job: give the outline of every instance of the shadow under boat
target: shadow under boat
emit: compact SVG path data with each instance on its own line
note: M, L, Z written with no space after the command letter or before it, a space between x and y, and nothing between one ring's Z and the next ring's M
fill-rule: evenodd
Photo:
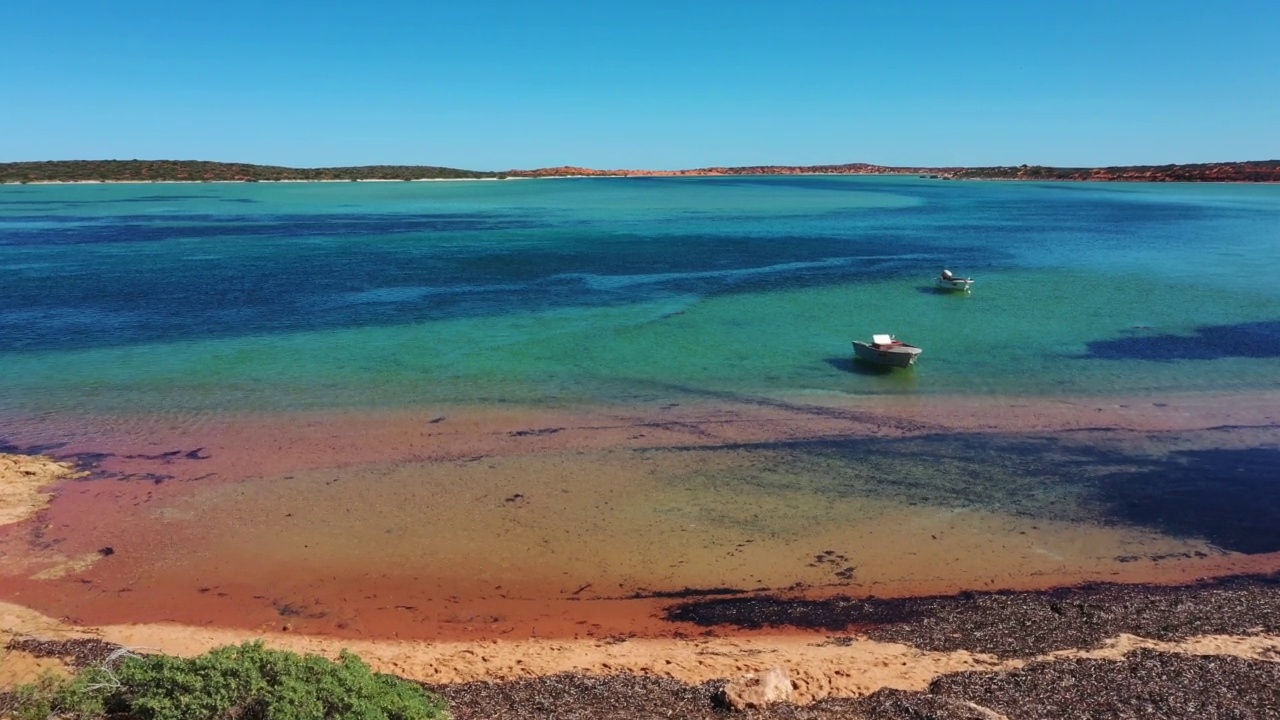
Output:
M885 380L885 385L876 384L882 388L889 387L899 387L905 389L912 389L917 385L915 372L894 372L895 368L858 361L850 357L828 357L823 360L827 365L840 372L863 377L878 378Z

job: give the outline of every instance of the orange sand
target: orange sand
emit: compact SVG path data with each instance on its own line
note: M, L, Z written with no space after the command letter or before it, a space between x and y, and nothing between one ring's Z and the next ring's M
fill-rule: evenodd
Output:
M334 657L344 648L359 654L376 670L432 683L513 679L567 672L594 674L633 673L668 677L694 684L722 678L734 678L780 666L786 668L796 688L795 700L803 704L824 698L865 695L882 688L923 691L939 675L969 670L1005 670L1020 667L1030 660L1007 660L963 651L933 652L860 638L849 644L829 643L823 636L798 634L755 637L667 639L544 640L439 642L340 640L287 633L260 633L160 624L119 625L90 628L69 626L20 606L0 602L0 643L15 637L37 637L42 639L97 638L142 651L194 656L218 646L262 638L270 647ZM1228 655L1272 661L1280 649L1280 636L1200 636L1176 643L1160 642L1122 635L1094 651L1060 651L1036 659L1067 657L1118 658L1140 647L1203 655ZM0 688L31 681L41 673L58 669L56 662L11 652L0 665Z

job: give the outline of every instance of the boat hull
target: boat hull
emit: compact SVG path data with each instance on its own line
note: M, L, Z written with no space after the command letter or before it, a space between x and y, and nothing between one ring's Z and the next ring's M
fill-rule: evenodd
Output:
M865 342L853 341L853 346L856 359L869 363L892 367L911 367L923 351L919 348L911 345L901 344L886 348L881 348Z
M943 290L962 292L969 292L974 281L970 278L960 278L948 279L939 277L935 279L936 287Z

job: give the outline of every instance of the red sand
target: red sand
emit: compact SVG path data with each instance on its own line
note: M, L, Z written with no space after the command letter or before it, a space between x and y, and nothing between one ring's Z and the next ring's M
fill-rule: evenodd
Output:
M882 399L814 398L753 404L551 411L437 410L238 417L179 423L155 418L55 418L0 422L3 433L19 446L69 439L63 453L110 452L98 468L131 478L62 482L54 502L37 519L0 528L0 597L82 625L163 622L373 638L442 639L651 636L701 632L663 622L656 613L672 601L633 596L692 587L768 588L801 594L898 596L975 589L1031 589L1091 580L1175 582L1202 576L1278 569L1280 557L1209 553L1203 558L1117 563L1117 554L1186 555L1206 545L1133 530L1046 522L982 512L904 506L870 499L834 504L824 496L718 485L716 478L759 462L730 449L696 455L668 449L841 436L893 436L953 431L1046 433L1098 427L1181 433L1234 424L1241 443L1275 437L1275 395L1110 400ZM827 549L843 561L813 563ZM836 574L846 564L857 569L852 579Z

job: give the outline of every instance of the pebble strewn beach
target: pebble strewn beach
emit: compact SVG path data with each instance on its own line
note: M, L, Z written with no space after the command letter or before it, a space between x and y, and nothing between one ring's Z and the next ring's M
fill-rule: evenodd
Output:
M1120 586L1086 587L1049 592L932 599L929 611L917 610L855 633L791 635L745 640L719 634L656 643L620 638L609 644L563 641L548 655L520 643L478 642L459 652L525 665L518 673L495 678L454 674L460 668L434 647L390 642L355 646L378 670L426 680L426 687L447 697L456 718L724 718L723 688L747 673L780 667L789 673L796 691L792 699L745 712L744 718L923 718L985 720L995 717L1044 718L1140 716L1158 718L1269 718L1280 701L1280 576L1270 575L1175 587ZM218 643L235 642L235 636L173 626L70 628L9 605L0 614L7 627L7 678L50 657L80 667L103 661L118 645L146 642L163 651L193 653ZM272 646L333 656L345 643L277 634L267 638ZM968 656L953 648L951 667L929 661L939 644L1001 654ZM903 643L899 662L867 646L887 648L885 637ZM1025 640L1030 615L1044 628L1036 640Z

